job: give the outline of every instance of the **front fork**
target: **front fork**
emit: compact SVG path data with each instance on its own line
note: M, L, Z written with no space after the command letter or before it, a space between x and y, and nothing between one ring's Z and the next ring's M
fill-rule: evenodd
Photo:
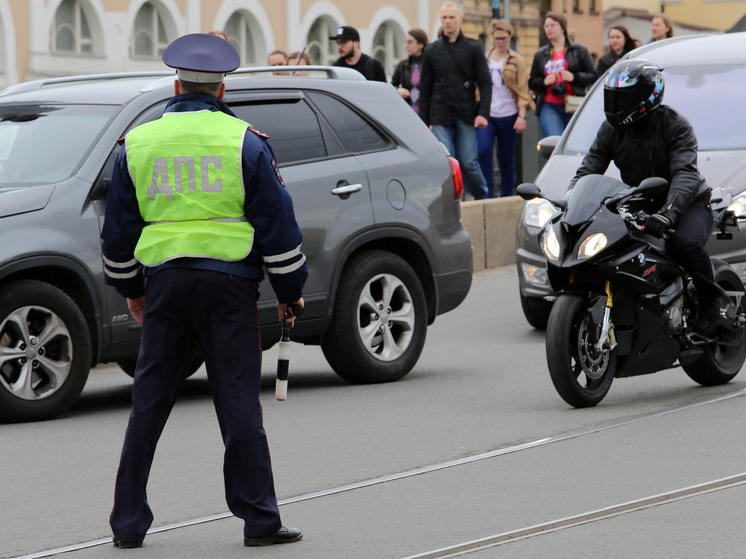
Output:
M610 282L606 280L605 284L606 300L604 308L603 318L599 338L595 345L595 349L598 351L609 350L613 349L617 344L614 333L613 324L611 323L610 314L613 307L613 294Z

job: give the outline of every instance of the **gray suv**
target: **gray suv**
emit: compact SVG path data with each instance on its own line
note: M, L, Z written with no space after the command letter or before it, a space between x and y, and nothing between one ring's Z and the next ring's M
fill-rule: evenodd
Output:
M470 290L472 270L471 242L460 220L461 181L458 166L390 85L366 81L354 70L323 67L303 67L304 76L272 75L278 68L241 70L227 77L226 101L238 116L269 136L303 231L310 275L304 291L305 314L293 330L293 341L320 346L333 370L350 382L386 382L401 378L414 367L424 345L427 327L436 316L458 307ZM128 311L125 300L105 284L99 236L108 187L120 137L136 125L159 117L173 92L173 73L89 75L30 82L11 87L0 93L0 236L5 240L0 245L0 421L40 420L58 415L72 405L84 387L90 368L101 362L116 362L130 375L134 369L141 330ZM264 349L273 345L280 335L271 287L265 281L259 304Z

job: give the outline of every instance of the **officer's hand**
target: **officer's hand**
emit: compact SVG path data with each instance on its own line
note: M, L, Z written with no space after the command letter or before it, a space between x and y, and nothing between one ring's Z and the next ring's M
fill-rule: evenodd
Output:
M282 303L278 302L277 305L279 320L281 323L285 318L285 311L289 310L290 315L287 319L288 325L292 328L294 325L294 321L301 313L293 309L293 306L304 308L304 301L302 297L300 299L290 304L286 303Z
M665 216L661 214L652 214L645 217L644 228L645 232L661 238L672 225L670 220Z
M142 296L136 299L127 299L128 308L129 308L133 316L138 323L141 324L143 323L143 317L145 305L145 296Z

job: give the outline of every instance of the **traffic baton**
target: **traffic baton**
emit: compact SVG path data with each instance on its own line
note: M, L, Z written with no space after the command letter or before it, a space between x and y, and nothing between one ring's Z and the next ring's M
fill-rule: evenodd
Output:
M302 314L303 308L298 305L291 305L293 311L292 315L289 309L285 310L284 318L282 322L281 335L279 343L275 398L279 401L285 401L287 397L287 389L289 369L290 345L290 337L289 333L290 329L287 322L288 318L293 315L297 318Z

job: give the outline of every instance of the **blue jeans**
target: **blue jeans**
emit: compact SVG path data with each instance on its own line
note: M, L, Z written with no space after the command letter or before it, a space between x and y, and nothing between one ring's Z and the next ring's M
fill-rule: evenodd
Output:
M500 171L500 196L510 196L514 195L515 176L516 172L515 165L515 157L518 135L514 128L518 113L514 115L500 118L490 117L486 128L477 130L478 160L487 184L487 198L493 198L495 193L493 159L495 138L497 138L497 158Z
M439 125L432 125L432 131L435 136L459 162L464 182L465 189L477 200L485 198L487 194L487 184L478 163L477 156L477 147L476 130L473 124L465 123L454 112L451 126Z
M573 114L566 113L564 104L544 102L541 107L539 117L539 123L544 137L556 135L561 135Z

